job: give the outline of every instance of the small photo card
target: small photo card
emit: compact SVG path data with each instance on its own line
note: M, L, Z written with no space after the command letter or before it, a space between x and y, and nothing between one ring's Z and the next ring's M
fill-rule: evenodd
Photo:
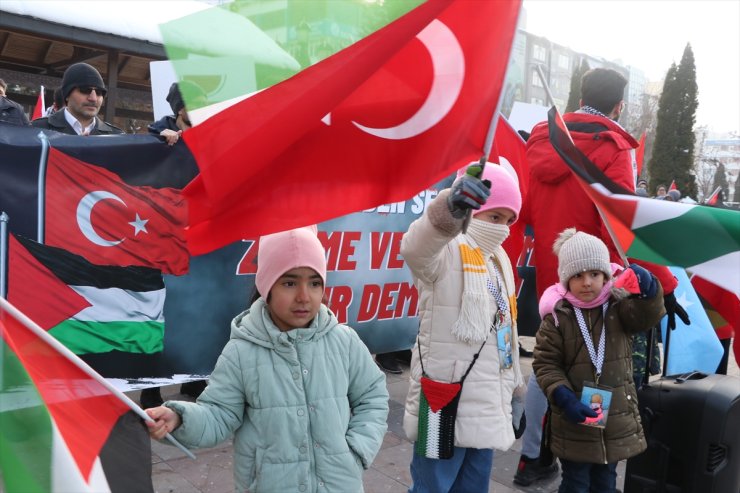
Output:
M589 407L597 413L597 417L588 417L585 422L581 423L583 425L601 428L605 428L607 422L612 394L611 388L597 385L591 382L584 382L584 386L582 391L581 402Z
M497 341L500 366L501 369L509 369L513 367L512 344L512 329L510 325L506 325L504 326L500 326L497 331Z

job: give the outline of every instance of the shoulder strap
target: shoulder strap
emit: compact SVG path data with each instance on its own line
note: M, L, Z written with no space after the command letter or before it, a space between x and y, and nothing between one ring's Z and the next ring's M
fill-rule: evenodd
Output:
M467 369L461 378L459 382L462 384L470 372L472 368L479 356L488 339L486 339L481 345L478 351L473 357L471 362ZM426 375L426 372L424 368L422 354L421 356L421 351L419 348L419 361L422 368L422 375ZM418 341L418 334L417 337L417 347L420 347ZM491 332L493 329L493 324L491 327Z

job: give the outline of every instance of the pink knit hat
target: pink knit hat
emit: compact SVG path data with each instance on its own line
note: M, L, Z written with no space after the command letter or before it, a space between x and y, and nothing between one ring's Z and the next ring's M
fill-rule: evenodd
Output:
M316 271L326 284L326 256L324 248L317 237L317 228L315 225L264 236L260 238L258 250L258 264L255 282L258 291L262 297L266 299L271 289L275 283L283 274L292 269L302 267L308 267Z
M515 220L518 219L522 203L521 195L517 178L512 176L512 172L503 166L487 161L481 179L491 181L491 194L485 204L480 209L472 212L475 214L495 208L506 208L515 213ZM468 166L478 164L478 161L470 163L464 168L458 171L458 176L464 173Z

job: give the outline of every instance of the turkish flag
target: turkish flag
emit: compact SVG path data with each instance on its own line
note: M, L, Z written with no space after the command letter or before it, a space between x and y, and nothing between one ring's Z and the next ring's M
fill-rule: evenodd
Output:
M184 233L187 217L187 204L179 189L167 188L158 189L146 186L131 186L123 182L119 176L103 168L84 163L50 147L47 165L45 219L45 241L48 245L60 247L82 256L92 263L100 265L141 266L156 268L170 274L181 275L188 272L189 256L185 243Z
M492 161L497 155L499 164L506 167L516 175L522 197L522 203L524 203L528 188L528 182L529 170L526 158L526 146L524 140L502 115L499 116L493 144ZM510 229L510 234L503 246L512 264L515 278L518 284L519 277L517 267L524 243L524 237L526 225L524 221L517 221Z
M190 202L190 220L187 232L188 246L193 254L202 254L242 238L249 238L319 222L386 203L402 201L447 176L466 163L481 158L485 137L497 107L521 2L478 2L455 0L430 0L378 31L288 79L221 112L183 134L202 172L185 190Z
M76 314L90 305L88 301L60 280L31 254L15 237L15 235L9 234L8 300L41 327L48 330Z
M722 188L721 187L717 187L710 196L706 199L704 203L708 205L716 206L719 201L722 190Z
M31 119L32 120L43 117L45 113L44 96L44 87L41 85L36 105L33 112Z
M727 322L735 327L740 327L740 297L737 295L703 278L693 274L690 279L692 285L698 294L714 308Z
M639 145L636 151L637 175L638 177L641 176L641 172L643 167L645 150L646 138L646 134L644 131L639 141Z

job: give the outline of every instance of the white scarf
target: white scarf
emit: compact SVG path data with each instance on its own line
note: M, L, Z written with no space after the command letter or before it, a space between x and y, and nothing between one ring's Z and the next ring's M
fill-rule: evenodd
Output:
M491 296L487 287L487 281L490 276L486 263L486 259L494 254L509 234L508 226L494 224L479 220L473 219L470 223L467 233L456 238L462 261L464 281L460 313L452 328L452 332L458 340L473 343L481 343L488 338L492 321L490 305ZM514 318L515 314L509 313L506 318Z

